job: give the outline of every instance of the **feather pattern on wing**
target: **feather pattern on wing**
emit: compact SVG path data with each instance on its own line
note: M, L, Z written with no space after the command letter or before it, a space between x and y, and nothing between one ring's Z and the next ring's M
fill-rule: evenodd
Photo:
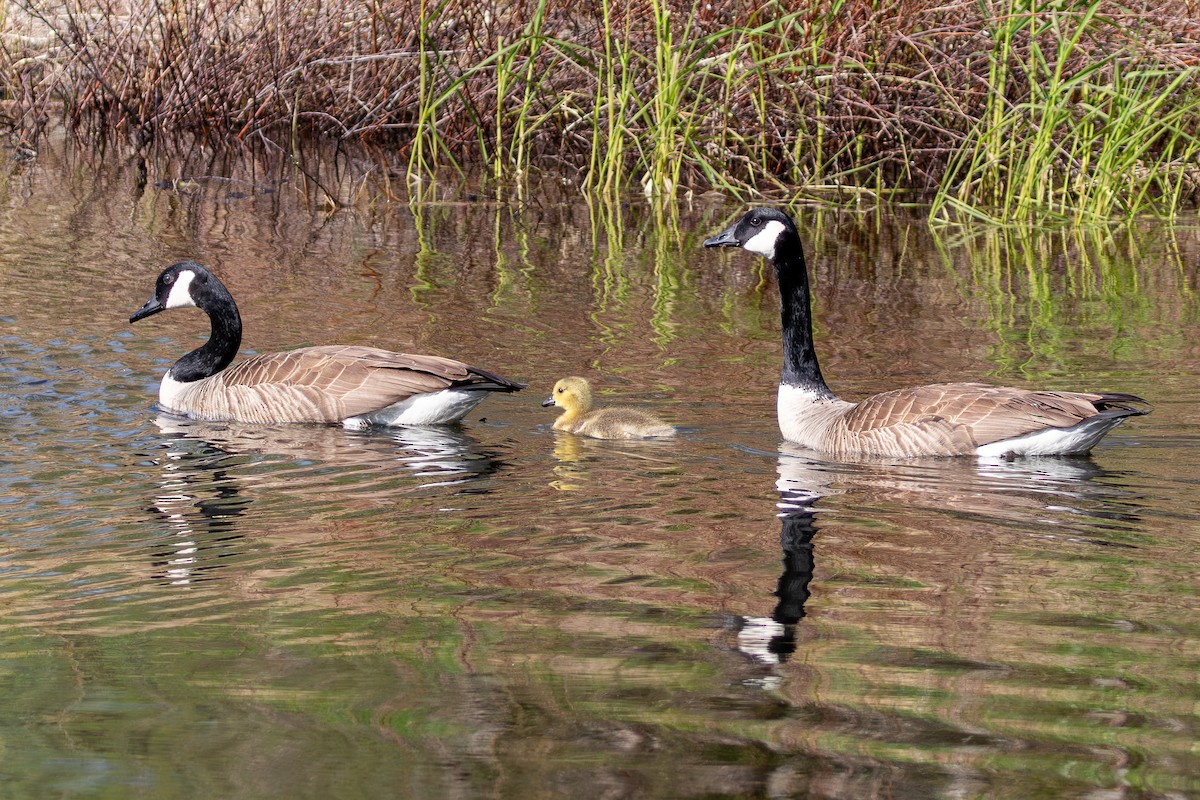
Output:
M454 360L436 356L403 354L362 346L322 346L254 356L236 364L211 377L183 385L167 404L170 410L200 419L254 422L298 422L333 423L384 408L416 395L451 389L490 391L512 391L521 386Z
M1140 401L1135 396L1027 390L974 383L947 383L889 391L874 395L856 404L831 404L823 426L821 441L812 443L815 448L843 455L863 454L902 457L917 455L968 455L984 445L1020 437L1048 429L1068 429L1111 408L1123 408L1122 403Z

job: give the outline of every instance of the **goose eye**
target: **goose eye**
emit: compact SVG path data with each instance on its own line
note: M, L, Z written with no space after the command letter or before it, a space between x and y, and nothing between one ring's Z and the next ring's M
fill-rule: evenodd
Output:
M751 226L755 227L759 227L761 224L761 218L755 216L750 221Z
M163 282L168 285L174 284L175 277L172 273L163 277Z

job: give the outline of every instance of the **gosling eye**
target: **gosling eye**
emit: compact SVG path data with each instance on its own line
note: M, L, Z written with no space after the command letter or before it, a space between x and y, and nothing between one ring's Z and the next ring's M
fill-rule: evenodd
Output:
M565 389L563 387L559 387L556 391L560 394L564 393Z

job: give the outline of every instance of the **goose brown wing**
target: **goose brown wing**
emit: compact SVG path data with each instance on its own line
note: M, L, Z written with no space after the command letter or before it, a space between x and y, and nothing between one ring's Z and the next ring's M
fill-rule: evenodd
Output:
M855 406L847 415L847 426L849 430L867 431L899 424L909 424L940 419L953 426L961 426L969 430L977 446L1049 428L1068 428L1095 415L1110 402L1138 402L1136 397L1082 393L1033 391L971 383L953 383L890 391L870 397Z
M224 385L251 387L264 394L296 393L320 405L327 420L334 421L375 411L418 394L456 388L513 392L522 386L455 360L429 355L413 355L360 346L321 346L255 356L232 366L219 375Z

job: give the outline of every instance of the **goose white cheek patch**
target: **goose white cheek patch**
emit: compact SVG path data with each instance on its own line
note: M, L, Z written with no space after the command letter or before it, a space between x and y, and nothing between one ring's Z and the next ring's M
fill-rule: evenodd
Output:
M190 293L190 285L196 274L188 269L179 273L172 287L165 304L166 309L186 307L195 305Z
M770 259L774 258L777 240L780 234L784 229L784 225L780 221L772 220L767 223L760 232L753 236L742 245L743 249Z

